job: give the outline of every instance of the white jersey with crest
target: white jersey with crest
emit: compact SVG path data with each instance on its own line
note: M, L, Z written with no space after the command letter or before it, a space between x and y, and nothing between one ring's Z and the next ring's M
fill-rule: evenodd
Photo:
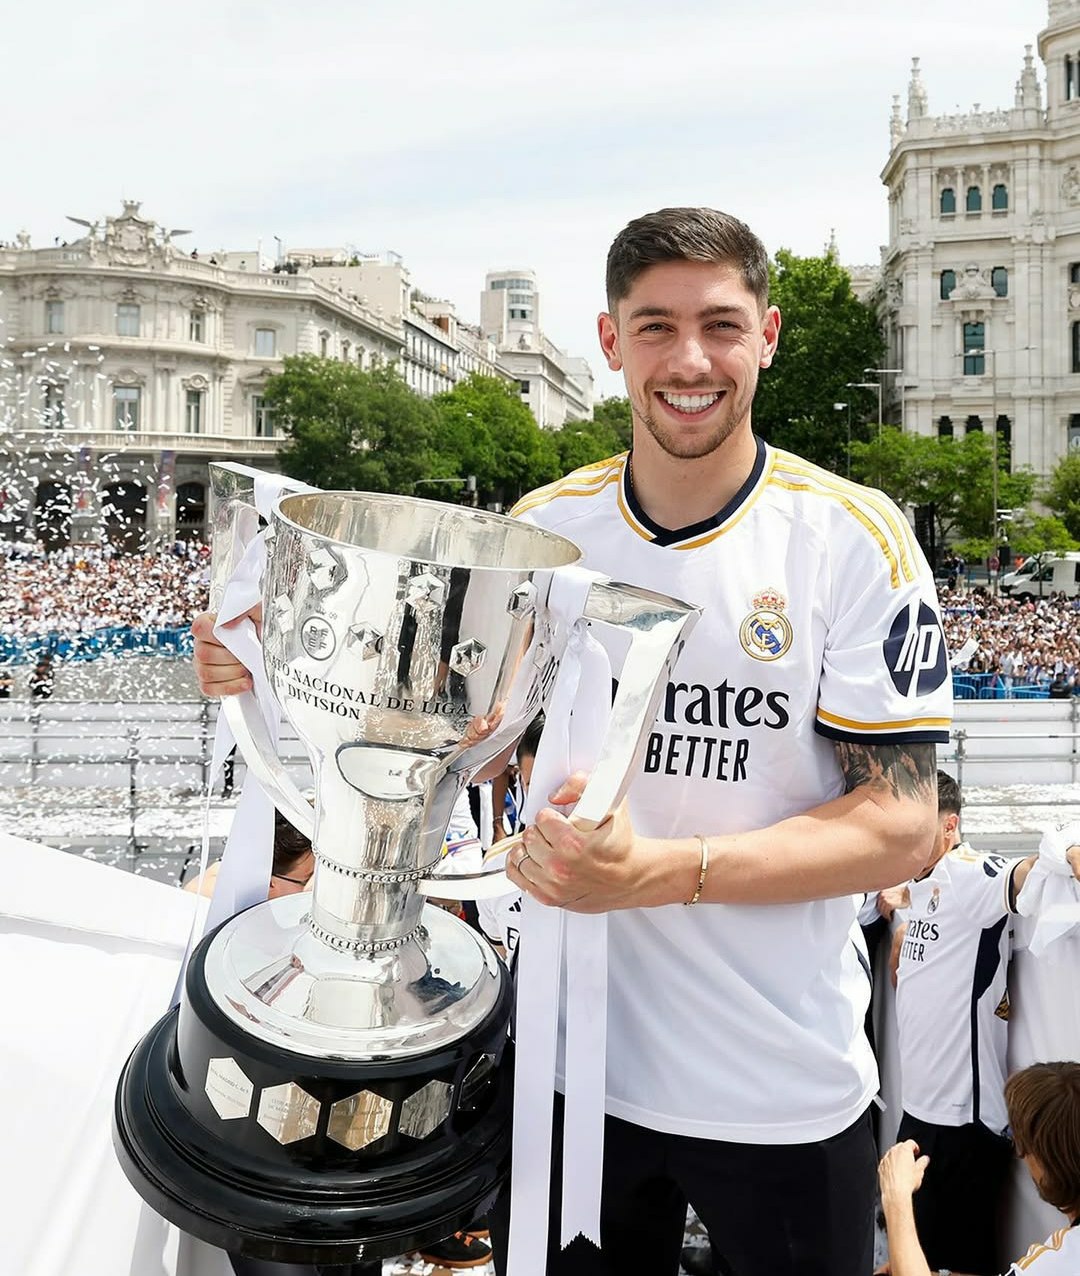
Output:
M1010 881L1017 861L981 853L962 843L943 856L928 875L909 884L911 900L898 968L896 1002L903 1110L928 1123L953 1127L979 1121L994 1133L1002 1134L1008 1122L1004 1099L1008 1006L1006 979L1009 950Z
M522 499L513 513L577 542L590 569L701 605L703 613L675 667L628 798L635 828L648 837L735 833L766 827L836 797L845 789L834 742L889 744L948 740L951 683L933 581L906 521L888 499L759 441L755 467L741 490L714 518L674 532L653 525L635 500L624 455L583 469ZM837 1134L860 1116L877 1088L876 1067L862 1028L870 988L864 958L854 938L855 897L771 906L699 905L616 911L609 915L608 1112L652 1129L690 1136L756 1143L810 1142ZM595 627L609 647L616 678L624 649Z
M1032 1245L1025 1256L1014 1263L1009 1269L1007 1276L1078 1276L1080 1272L1080 1226L1075 1224L1071 1227L1064 1227L1055 1232L1044 1243Z

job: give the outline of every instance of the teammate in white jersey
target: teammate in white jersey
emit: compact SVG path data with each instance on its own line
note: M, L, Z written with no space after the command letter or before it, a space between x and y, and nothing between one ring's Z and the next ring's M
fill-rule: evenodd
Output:
M894 953L898 959L896 1005L903 1113L897 1138L916 1142L931 1161L914 1206L920 1241L931 1266L979 1276L994 1276L1000 1269L994 1228L1013 1151L1006 1135L1007 1117L1005 1099L1008 1000L1009 920L1036 856L1013 860L976 852L960 838L961 792L951 776L938 772L938 833L934 851L921 875L905 887L907 919L894 935ZM1080 878L1080 848L1072 847L1066 858Z
M1004 1090L1015 1149L1024 1161L1042 1198L1061 1211L1068 1223L1040 1244L1033 1244L1025 1255L1010 1266L1006 1276L1076 1276L1080 1269L1080 1131L1080 1062L1037 1063L1012 1075ZM922 1184L929 1159L913 1140L896 1144L882 1159L879 1173L890 1244L890 1262L884 1270L892 1276L931 1276L931 1268L919 1244L912 1204Z
M933 580L905 519L888 499L766 445L752 433L751 408L759 372L774 360L782 320L769 299L764 245L740 221L710 209L669 209L633 221L615 240L607 261L608 310L599 318L600 342L609 367L624 374L633 416L633 452L584 469L523 499L516 513L577 542L589 568L702 605L704 613L681 654L627 802L596 830L586 834L554 808L582 788L573 776L507 858L513 884L548 905L610 914L607 1120L600 1252L579 1239L560 1253L554 1217L548 1273L677 1273L688 1197L711 1234L720 1261L738 1276L865 1276L871 1265L875 1154L867 1111L878 1077L861 1027L870 985L852 936L856 893L883 889L922 870L932 843L935 818L935 743L947 740L952 690ZM242 690L243 673L208 642L203 621L195 653L205 691ZM503 1241L492 1218L497 1257Z

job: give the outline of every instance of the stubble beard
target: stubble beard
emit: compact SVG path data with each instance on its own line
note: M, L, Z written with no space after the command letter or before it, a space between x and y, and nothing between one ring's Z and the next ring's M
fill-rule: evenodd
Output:
M652 410L653 390L647 387L642 404L635 406L634 414L663 451L673 458L683 460L698 459L710 455L721 447L749 415L756 388L756 382L747 388L739 398L731 402L725 393L716 420L705 433L695 436L683 437L665 420L659 420Z

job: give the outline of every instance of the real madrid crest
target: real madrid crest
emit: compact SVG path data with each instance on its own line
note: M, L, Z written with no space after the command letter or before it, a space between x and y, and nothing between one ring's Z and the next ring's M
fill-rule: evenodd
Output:
M752 599L753 610L746 616L740 627L739 635L742 648L753 658L764 661L772 661L782 656L790 649L793 639L792 625L784 613L788 601L775 589L765 589Z

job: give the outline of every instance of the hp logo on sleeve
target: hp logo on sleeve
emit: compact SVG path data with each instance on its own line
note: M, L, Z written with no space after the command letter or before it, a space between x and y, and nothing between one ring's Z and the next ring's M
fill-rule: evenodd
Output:
M949 672L944 634L937 616L927 603L914 599L898 613L883 646L884 658L895 687L903 696L924 695L940 687Z

